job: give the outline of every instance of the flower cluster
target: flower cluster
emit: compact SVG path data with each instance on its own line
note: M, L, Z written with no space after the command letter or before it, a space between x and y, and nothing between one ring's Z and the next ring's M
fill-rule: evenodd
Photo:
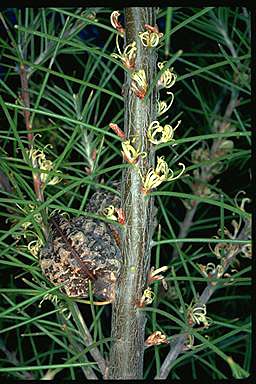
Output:
M36 257L38 254L43 244L42 240L38 237L38 239L36 240L31 241L28 245L28 249L33 256Z
M144 70L140 70L138 71L134 71L131 75L132 82L131 83L131 88L135 95L141 99L143 99L144 98L147 91L148 84L147 84L145 71Z
M145 346L149 347L150 346L164 344L169 344L169 341L167 340L167 336L159 331L154 331L145 341Z
M140 149L140 145L136 150L132 144L136 142L136 138L131 139L133 140L127 140L122 142L122 147L123 151L121 151L124 159L131 164L133 164L137 162L139 158L139 157L143 158L147 156L147 153L145 152L141 152Z
M154 168L150 168L147 172L145 176L141 176L143 184L142 190L144 194L146 194L151 190L159 186L162 182L167 181L172 181L179 178L184 172L185 170L185 166L182 162L177 164L182 167L182 168L180 172L177 176L174 176L174 172L169 168L167 164L164 160L164 156L160 156L162 157L157 157L157 165L155 169Z
M159 43L160 39L163 35L163 33L160 33L157 26L153 27L147 24L145 24L145 27L146 31L142 32L139 33L139 35L142 45L149 48L156 47Z
M112 57L120 59L125 67L130 70L131 86L131 91L139 98L143 100L148 90L148 85L146 73L144 69L135 70L137 50L136 42L134 41L126 46L123 52L121 52L117 33L116 40L117 49L118 53L113 53ZM157 164L155 168L152 167L147 170L146 174L142 175L141 171L138 169L143 185L142 192L146 194L151 190L159 186L164 181L171 181L177 179L185 172L185 165L181 163L177 164L183 168L181 170L176 177L173 171L169 169L167 164L164 160L163 156L157 158ZM136 166L139 158L145 158L148 154L141 150L141 145L135 147L136 138L131 139L127 139L125 133L119 128L117 124L111 123L109 125L122 140L122 152L123 157L127 162ZM155 145L174 141L174 133L180 124L180 119L174 127L168 124L161 126L157 120L153 120L150 124L147 131L147 137L149 142ZM157 46L163 34L159 32L158 27L145 24L145 31L139 33L139 37L142 45L148 48L152 48ZM159 88L171 88L175 83L177 76L173 71L173 68L165 68L167 61L157 63L161 72L160 77L158 82ZM171 92L166 92L172 96L169 102L163 101L158 101L158 115L161 115L168 111L174 100L174 94ZM111 25L123 36L125 31L118 20L120 15L119 11L114 11L111 15ZM105 215L113 220L116 220L116 214L111 205Z
M119 46L118 35L116 37L116 43L118 54L114 53L111 54L112 57L118 59L120 59L124 66L129 70L134 69L135 65L136 55L137 48L136 46L136 42L134 41L126 46L123 52L121 52L121 50Z
M173 71L174 68L173 67L171 68L166 68L161 75L159 80L158 81L158 86L162 88L171 88L174 84L176 82L177 76ZM161 70L164 68L167 62L168 61L163 61L165 62L161 62L157 63L158 68Z
M155 294L150 287L147 287L144 291L142 296L138 304L138 307L143 307L152 303L155 297Z
M62 178L57 176L51 177L50 178L48 173L54 169L54 168L53 164L51 160L47 160L45 154L43 150L33 148L26 152L28 152L29 158L32 162L33 167L37 167L37 165L41 172L40 175L40 179L42 187L43 188L47 185L54 185L59 183L62 179ZM51 146L49 144L44 147L44 150L47 146ZM56 173L61 173L60 171L56 171Z
M196 304L193 306L189 306L187 312L187 317L189 325L199 325L202 323L205 328L208 328L209 326L209 319L210 318L206 317L207 312L205 304L199 305L201 304Z
M177 129L181 122L181 120L180 119L174 128L170 125L164 125L164 127L160 125L161 124L157 121L153 121L150 125L147 132L147 136L150 142L154 144L159 144L168 142L173 141L174 131Z

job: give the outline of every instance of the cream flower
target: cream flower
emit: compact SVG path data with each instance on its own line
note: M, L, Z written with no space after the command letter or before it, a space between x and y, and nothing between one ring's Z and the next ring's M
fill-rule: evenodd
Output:
M119 15L120 17L120 13L117 9L117 11L113 11L111 14L110 19L112 26L120 33L123 38L125 31L125 30L122 26L120 22L118 20Z
M136 55L137 48L136 46L136 42L134 41L126 46L122 54L122 52L121 52L118 39L119 35L117 33L116 39L116 43L118 54L114 53L111 54L111 56L117 59L121 60L121 61L125 67L126 67L129 69L133 69L135 65Z
M142 69L143 70L134 71L131 75L132 80L131 84L131 88L135 95L142 99L144 98L147 91L148 85L147 83L145 71Z
M52 177L48 178L48 173L53 170L54 166L51 160L47 160L45 154L43 150L35 149L30 149L28 152L29 158L31 159L33 167L39 167L41 171L45 171L40 173L40 178L41 182L43 186L43 187L47 185L54 185L58 183L62 180L62 178L57 176ZM61 171L56 171L56 173L60 173L61 175ZM45 148L50 145L49 144L44 147L45 150Z
M177 77L178 76L171 71L173 71L173 67L171 68L167 68L161 75L159 80L158 81L158 85L165 88L169 88L173 86L176 81ZM167 62L168 61L163 61L165 62L161 62L157 63L158 68L161 70L162 70Z
M155 169L154 168L150 168L147 173L145 177L140 176L142 177L143 186L142 191L146 194L151 190L157 187L164 181L172 181L179 178L184 172L185 170L185 165L182 163L177 163L183 168L177 176L174 176L174 172L170 169L169 169L167 164L164 160L164 156L160 156L162 157L157 157L157 165Z
M122 145L122 147L123 151L121 151L125 160L132 164L136 162L137 162L138 158L140 157L144 158L148 155L147 154L146 152L140 152L140 145L138 149L135 149L131 143L134 143L136 140L136 138L133 138L132 141L130 140L123 141L121 145Z
M147 132L147 136L150 142L154 144L159 144L171 141L173 141L174 131L177 129L181 122L181 120L180 119L174 128L170 125L161 126L159 122L157 121L152 121L150 125Z

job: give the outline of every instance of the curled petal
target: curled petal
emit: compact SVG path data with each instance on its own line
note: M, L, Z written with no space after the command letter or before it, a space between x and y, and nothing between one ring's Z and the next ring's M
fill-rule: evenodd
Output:
M172 175L165 180L168 181L172 181L179 178L185 171L186 168L184 164L182 163L178 163L178 165L182 167L182 169L178 175L174 177L173 176L173 172L172 170Z

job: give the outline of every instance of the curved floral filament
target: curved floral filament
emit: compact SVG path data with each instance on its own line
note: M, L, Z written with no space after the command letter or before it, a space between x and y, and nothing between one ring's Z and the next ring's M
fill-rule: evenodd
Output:
M166 101L157 101L157 105L158 113L157 111L158 116L159 116L163 114L168 111L171 106L172 106L174 99L174 94L171 92L166 92L171 95L171 100L168 105Z
M171 176L170 176L165 180L168 181L172 181L177 179L184 173L186 168L184 164L182 163L178 163L178 165L182 167L181 171L180 172L177 176L173 177L174 173L171 169L168 170L172 172Z

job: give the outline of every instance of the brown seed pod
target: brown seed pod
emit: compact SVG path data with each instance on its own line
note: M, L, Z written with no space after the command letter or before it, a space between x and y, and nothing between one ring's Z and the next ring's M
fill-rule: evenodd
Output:
M110 226L106 223L95 219L82 216L76 217L68 221L59 215L55 215L51 221L51 229L50 236L46 245L41 249L39 259L42 270L46 277L55 285L63 284L62 291L71 297L89 297L89 281L91 282L92 292L94 295L104 300L113 301L115 296L115 286L121 267L121 255L120 250L112 234Z

